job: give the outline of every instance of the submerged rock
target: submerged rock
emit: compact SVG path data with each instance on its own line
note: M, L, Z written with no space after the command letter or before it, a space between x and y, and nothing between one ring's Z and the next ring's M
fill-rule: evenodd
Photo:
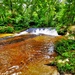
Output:
M10 38L5 39L5 38L1 41L0 42L0 75L57 75L58 71L57 73L56 67L44 65L50 63L54 58L56 55L56 53L54 51L54 46L55 42L62 38L61 36L56 37L52 36L40 35L39 36L33 35L21 35L23 36L18 36Z

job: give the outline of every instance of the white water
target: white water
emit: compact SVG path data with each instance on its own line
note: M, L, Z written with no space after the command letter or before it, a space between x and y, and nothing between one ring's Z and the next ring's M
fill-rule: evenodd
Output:
M52 28L30 28L25 31L18 33L20 34L15 34L15 36L23 35L28 34L33 34L37 35L42 34L54 36L58 36L58 34L56 30Z

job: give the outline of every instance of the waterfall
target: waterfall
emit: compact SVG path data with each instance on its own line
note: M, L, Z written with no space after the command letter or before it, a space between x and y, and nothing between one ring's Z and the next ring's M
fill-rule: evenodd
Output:
M57 29L49 28L30 28L26 30L17 34L14 35L17 36L27 34L31 34L40 35L41 34L54 36L58 36L58 34L56 30Z

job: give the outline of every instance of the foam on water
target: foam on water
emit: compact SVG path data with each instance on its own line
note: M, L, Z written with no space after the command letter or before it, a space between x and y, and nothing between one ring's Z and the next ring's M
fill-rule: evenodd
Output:
M18 33L20 34L14 34L17 36L26 34L30 33L28 34L33 34L37 35L42 34L54 36L58 36L58 34L56 30L57 29L49 28L30 28L25 31Z
M18 36L28 34L28 32L24 31L22 32L13 34L15 35L13 36Z

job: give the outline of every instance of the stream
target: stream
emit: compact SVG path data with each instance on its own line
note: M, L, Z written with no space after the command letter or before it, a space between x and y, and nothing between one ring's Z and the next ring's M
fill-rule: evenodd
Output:
M54 52L54 48L55 42L61 39L63 37L59 36L58 35L57 33L54 29L52 33L52 31L48 29L48 30L46 29L32 29L30 32L30 28L29 30L25 31L15 34L9 36L9 35L5 37L3 34L3 38L1 35L0 42L0 75L58 75L58 73L56 67L52 66L49 66L45 64L49 64L54 58L57 54ZM32 33L35 31L37 34L37 30L39 33L37 35ZM49 33L45 34L43 34L44 32L43 31L43 30L45 31L45 33L47 32ZM52 35L49 34L53 33L52 34ZM53 34L54 32L54 36ZM42 32L39 32L40 31Z

